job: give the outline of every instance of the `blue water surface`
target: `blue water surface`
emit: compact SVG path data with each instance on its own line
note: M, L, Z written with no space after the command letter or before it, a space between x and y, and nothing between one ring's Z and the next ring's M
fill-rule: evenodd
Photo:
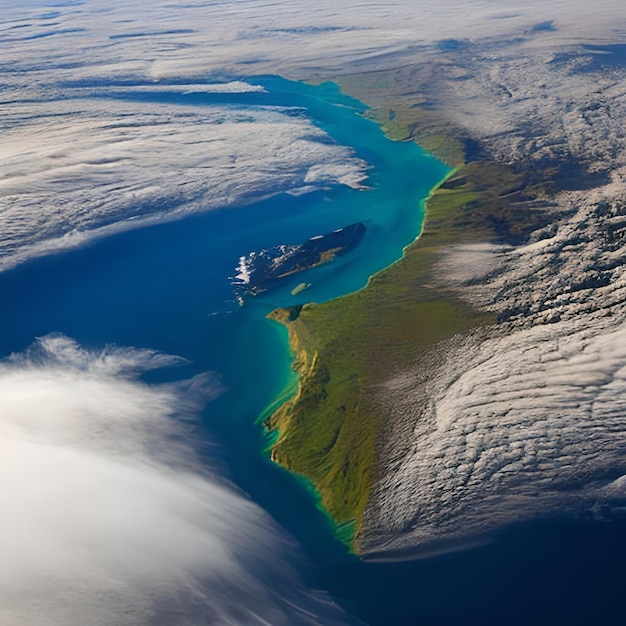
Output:
M149 381L160 382L208 371L216 372L226 392L206 408L202 425L207 437L221 444L206 461L222 463L232 480L297 538L314 567L305 572L309 585L328 590L350 612L370 624L613 624L620 596L621 570L625 555L622 522L601 524L588 520L529 524L500 533L489 546L415 562L364 564L335 540L331 524L300 480L270 462L264 452L269 442L256 418L293 381L285 329L265 317L273 308L310 301L324 301L363 287L371 275L395 261L419 232L426 195L449 170L414 144L387 140L377 125L363 116L364 105L340 93L336 85L311 86L274 77L260 77L252 81L265 87L266 93L226 94L176 94L112 89L108 97L168 103L246 107L273 106L289 107L292 115L304 115L370 165L367 191L338 186L297 197L284 194L246 206L212 211L173 222L120 233L79 249L28 262L0 275L0 357L26 349L36 337L59 331L94 349L109 343L155 349L188 359L189 366L149 374ZM230 279L241 256L278 244L294 244L355 222L365 222L368 233L356 250L324 266L290 278L281 288L237 305ZM301 281L312 282L311 288L295 297L289 291Z

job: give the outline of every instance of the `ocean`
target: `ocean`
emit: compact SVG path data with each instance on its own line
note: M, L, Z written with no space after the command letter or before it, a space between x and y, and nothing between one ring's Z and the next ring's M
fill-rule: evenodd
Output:
M285 329L265 316L276 307L329 300L365 287L369 277L400 258L403 249L418 236L429 191L449 173L447 168L412 142L391 142L367 115L365 105L341 93L335 84L307 85L268 75L246 79L265 90L245 93L179 93L127 88L98 96L136 103L232 107L240 111L274 110L309 121L367 165L366 179L349 184L313 181L310 189L276 195L94 239L81 247L30 260L0 274L0 358L23 352L38 338L61 332L87 350L98 351L109 345L153 350L185 359L176 367L158 367L141 375L145 383L156 386L172 384L210 372L219 390L194 422L192 445L208 468L221 474L284 528L299 549L293 563L308 587L326 592L351 615L345 621L373 624L616 624L624 550L614 539L621 537L625 525L618 520L546 520L514 527L495 534L492 543L419 561L366 563L351 555L334 537L333 527L302 480L270 462L267 451L270 438L258 421L266 407L295 383ZM355 249L327 264L284 279L278 288L257 296L245 296L241 307L233 280L242 257L279 245L294 245L358 221L366 225L366 235ZM305 280L311 287L295 296L290 291ZM270 572L266 584L273 587Z

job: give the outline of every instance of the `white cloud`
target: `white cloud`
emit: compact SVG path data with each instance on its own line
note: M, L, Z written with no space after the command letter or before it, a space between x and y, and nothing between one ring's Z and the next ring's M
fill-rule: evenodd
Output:
M3 7L5 28L0 31L0 36L11 48L20 65L44 67L33 59L55 61L57 73L74 78L82 72L97 74L128 72L145 78L148 74L156 79L209 74L226 70L239 75L268 72L299 73L306 69L321 72L344 68L351 63L372 62L378 57L449 38L467 39L518 33L536 24L553 20L560 32L549 35L565 41L583 36L588 39L617 27L624 16L616 0L598 0L592 4L583 0L531 0L523 3L503 0L401 0L392 4L369 0L317 0L308 4L295 0L280 0L268 3L261 0L246 0L211 2L153 2L147 12L143 2L114 3L109 0L90 0L78 6L64 6L46 10L37 2ZM56 15L53 19L41 17L53 11ZM83 56L77 64L76 54L79 49Z
M50 7L40 2L2 3L0 43L3 47L0 135L0 230L5 234L0 243L1 270L36 255L81 244L91 237L186 213L245 202L270 194L306 187L306 179L358 186L363 178L362 164L352 159L349 150L314 140L323 135L306 120L270 110L131 100L125 96L150 90L163 94L179 88L157 83L169 78L181 82L180 93L254 91L259 87L239 79L220 86L204 85L209 78L281 73L297 78L377 66L399 54L449 38L485 37L520 33L537 23L554 19L559 31L549 35L555 41L570 41L584 34L612 32L621 18L613 0L600 0L592 5L562 1L517 3L492 0L402 1L390 5L370 0L304 3L294 0L267 3L256 0L209 2L153 2L147 12L143 2L114 3L109 0L90 0ZM112 84L116 85L117 99L109 98ZM76 85L101 85L87 91Z
M339 620L342 614L324 595L306 592L283 559L289 545L273 522L258 507L202 469L193 452L179 442L183 426L176 418L198 408L187 385L185 394L175 386L149 386L136 379L142 369L176 364L177 360L147 351L113 348L88 353L63 336L44 337L25 354L15 356L0 364L0 498L3 512L0 539L3 566L0 571L0 621L4 624L72 624L221 623L244 624L317 623L317 619ZM220 392L209 377L195 382L196 402Z
M602 187L556 195L553 215L569 209L568 219L556 220L544 229L537 230L527 246L465 246L449 251L456 258L443 260L447 280L472 301L480 302L505 318L500 324L449 340L438 347L440 359L433 359L432 368L414 368L391 380L382 393L390 425L398 434L389 438L388 451L370 510L371 550L421 546L489 533L501 525L541 515L567 512L577 514L624 497L624 479L613 480L624 472L626 441L626 315L623 304L626 293L625 239L612 233L624 231L624 185L611 183Z
M131 94L147 92L145 84L140 90L116 87L116 98L107 98L107 89L69 90L71 98L44 102L24 102L8 104L0 115L3 131L0 146L3 169L0 179L0 229L4 235L0 241L0 268L8 268L24 258L80 244L94 236L198 212L250 202L269 195L302 187L311 169L325 162L324 184L354 184L363 177L363 164L346 148L336 145L307 119L273 108L144 102L133 102ZM219 86L155 87L154 93L196 94L203 88L214 93ZM226 92L257 91L254 85L228 83Z

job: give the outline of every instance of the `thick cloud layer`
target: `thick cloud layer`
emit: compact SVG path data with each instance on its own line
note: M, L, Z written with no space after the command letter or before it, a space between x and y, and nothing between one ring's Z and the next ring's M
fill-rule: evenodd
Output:
M49 99L25 100L7 104L0 116L3 130L0 148L3 160L3 173L0 184L0 269L8 268L27 257L81 244L92 237L186 214L250 202L269 195L309 186L314 178L316 186L335 184L359 185L363 164L302 116L295 117L275 108L226 105L213 105L185 102L185 98L203 92L239 93L259 90L258 86L235 81L224 85L200 85L117 87L66 90L66 94ZM149 92L153 98L179 93L183 102L154 102L141 97ZM325 164L323 175L319 175L320 164Z
M588 510L610 497L624 497L623 480L605 489L615 476L625 471L624 454L626 447L626 329L623 325L601 331L586 326L584 322L537 327L472 346L468 343L458 356L471 366L451 369L436 383L441 395L420 411L415 400L416 388L424 394L426 386L416 384L415 379L396 380L393 396L397 403L392 412L411 418L419 411L412 434L412 442L401 461L377 488L376 521L393 538L388 547L415 546L484 534L503 524L541 514Z
M626 464L626 265L626 197L624 179L626 140L612 130L613 117L623 119L622 105L626 76L623 69L609 73L609 88L595 96L609 102L604 111L582 124L574 113L590 103L588 92L572 90L574 128L584 128L581 143L566 118L563 124L569 132L556 133L546 122L538 146L556 136L575 154L581 154L601 171L610 168L611 181L594 188L559 192L550 198L550 223L534 231L525 245L471 244L455 247L443 254L438 268L443 281L469 301L498 314L500 323L442 343L428 367L410 368L391 380L382 393L390 422L404 434L389 438L387 466L377 486L370 511L372 552L385 548L426 548L489 533L503 524L547 514L586 515L612 509L616 515L623 507ZM545 107L541 114L561 122L559 107ZM601 83L598 76L590 75L586 85ZM520 149L515 158L529 158Z
M176 359L142 350L108 348L101 352L87 352L63 336L47 336L25 354L14 356L0 364L0 498L2 506L0 593L0 623L5 624L181 624L185 623L280 624L333 623L342 614L326 598L305 593L284 559L289 546L273 523L261 510L225 484L202 471L191 450L180 443L181 423L175 418L195 409L194 400L205 400L219 391L208 376L179 386L148 386L136 378L143 369L176 364Z
M24 3L1 2L0 39L4 54L0 67L0 156L3 162L0 184L0 271L30 257L73 246L116 230L236 204L309 185L340 184L357 185L363 176L363 164L352 158L348 150L333 144L307 120L284 111L169 101L158 104L145 92L247 91L255 86L229 77L281 72L293 77L322 76L380 66L400 55L435 49L441 40L515 35L554 20L558 30L550 38L565 41L578 37L583 23L587 40L619 14L614 0L599 0L590 7L587 2L528 2L523 5L499 0L397 2L392 6L378 2L284 0L270 4L258 0L176 3L157 1L146 11L144 2L113 3L109 0L90 0L51 7L37 0ZM225 86L198 86L212 78L228 81ZM175 87L160 85L164 79L190 83Z
M368 64L391 54L450 38L470 38L509 35L553 20L560 32L556 37L565 39L584 35L588 39L624 18L620 5L613 0L598 0L591 4L585 0L529 0L523 3L511 0L400 0L392 4L369 0L316 0L310 3L293 0L266 2L259 0L170 2L161 0L152 3L148 12L142 0L132 0L121 4L106 0L89 1L46 9L39 1L4 7L4 25L0 41L10 43L20 68L49 68L52 60L56 72L72 79L97 72L101 75L132 75L159 79L229 71L237 74L313 70L326 72L355 63ZM79 49L83 53L80 59L75 56Z

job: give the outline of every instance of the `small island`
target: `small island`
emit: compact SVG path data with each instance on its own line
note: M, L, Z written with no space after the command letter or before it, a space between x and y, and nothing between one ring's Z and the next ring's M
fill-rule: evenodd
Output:
M314 236L300 245L280 245L258 252L252 252L246 257L241 258L238 268L239 272L233 280L233 284L238 289L240 298L247 295L255 296L278 287L284 279L294 274L323 265L333 260L337 255L344 254L352 250L361 242L367 226L360 222L334 230L329 233ZM301 283L290 292L295 295L310 287L310 283Z
M297 285L294 289L293 288L290 295L295 296L299 294L307 289L311 286L311 283L302 282Z

